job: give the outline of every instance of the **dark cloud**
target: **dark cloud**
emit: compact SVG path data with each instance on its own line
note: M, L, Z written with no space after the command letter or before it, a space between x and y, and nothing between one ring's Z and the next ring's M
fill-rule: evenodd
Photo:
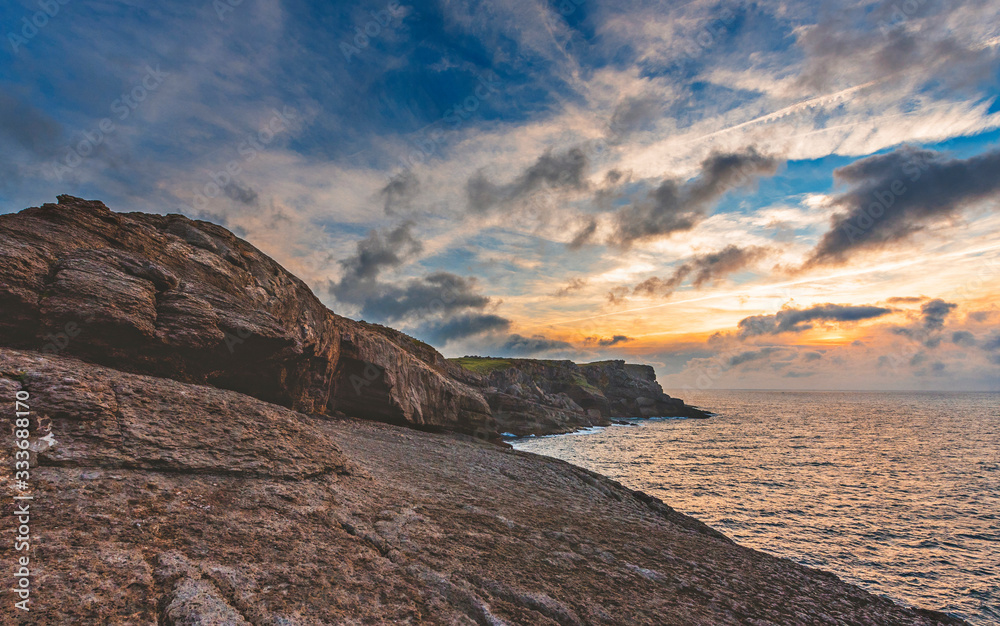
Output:
M988 311L978 311L969 313L968 316L971 320L981 323L986 321L992 317L995 313L995 311L986 310Z
M589 164L587 154L579 147L574 147L563 152L547 151L510 183L506 184L496 184L489 180L482 171L478 172L467 182L466 191L469 209L475 213L484 213L502 205L525 197L542 188L561 189L584 189L588 186L585 177Z
M926 347L932 349L937 348L942 342L942 338L938 332L920 327L894 327L890 330L893 334L905 337L922 344Z
M776 314L749 317L740 321L738 325L740 337L745 337L792 332L802 332L813 328L812 322L853 322L877 318L892 313L891 309L873 306L856 306L831 304L827 303L814 306L807 309L783 309Z
M451 341L492 332L507 331L511 324L510 320L494 314L469 313L457 316L444 322L426 327L417 333L425 337L432 343L438 345L443 345Z
M384 201L384 210L387 215L395 215L398 209L407 209L420 190L419 180L411 170L405 170L390 178L389 182L380 190L379 195Z
M973 87L995 79L997 51L974 40L962 40L954 34L948 15L932 15L962 8L963 3L903 2L896 0L883 0L876 3L862 3L857 11L836 3L834 10L825 11L816 25L802 31L797 42L807 56L799 83L820 91L836 87L846 74L854 85L870 80L912 79L917 76L928 85L940 84L949 88ZM915 20L920 20L920 28L910 28ZM959 19L970 19L967 14Z
M580 248L592 241L598 226L597 220L591 216L585 226L578 231L568 245L569 248L575 250Z
M665 279L653 277L637 285L633 290L634 294L657 295L666 297L672 294L688 277L692 277L691 283L696 289L717 281L733 273L743 270L765 257L773 251L769 248L753 246L742 248L735 245L730 245L722 250L694 257L676 268L672 275Z
M994 334L989 338L985 340L982 346L984 350L989 351L995 351L1000 350L1000 334Z
M437 272L424 277L410 280L401 284L381 285L377 293L365 299L361 311L363 317L391 322L412 318L421 318L445 316L468 309L482 309L491 304L492 300L478 292L478 287L474 278L467 278L447 272Z
M894 327L890 330L895 335L903 336L922 344L927 348L934 349L940 346L944 338L940 332L943 328L947 317L959 305L939 299L934 299L923 304L921 308L921 321L918 325Z
M956 219L964 209L977 202L1000 194L1000 149L965 159L954 159L937 152L909 146L905 146L890 153L865 158L835 171L835 179L852 187L834 199L834 204L842 210L833 217L830 229L812 252L805 266L844 264L855 252L884 249L903 242L915 233L935 224Z
M948 303L941 299L935 299L925 304L921 307L921 311L924 328L931 330L943 329L946 317L959 305L952 303Z
M517 334L512 334L498 348L500 356L536 355L541 353L571 349L572 345L563 341L549 339L538 335L527 337Z
M256 206L259 201L259 195L257 191L248 186L244 186L234 181L223 188L226 196L246 206Z
M824 355L820 352L812 351L804 354L803 358L806 362L810 362L822 359Z
M34 107L8 93L0 92L0 136L11 140L41 159L52 158L58 140L62 134L62 128L59 123Z
M433 324L425 324L422 333L433 339L457 338L491 330L505 329L510 321L483 311L494 304L492 299L480 293L476 279L441 271L421 277L392 282L382 279L384 272L398 268L422 249L422 244L412 234L413 223L407 222L387 232L372 231L365 239L358 242L355 254L341 262L344 272L342 278L329 286L329 291L339 302L357 305L363 318L380 323L411 322L431 319L440 320Z
M607 297L609 303L613 305L621 304L625 302L630 291L628 287L620 286L614 288L608 292Z
M817 373L814 372L796 371L788 371L782 376L788 378L804 378L813 376Z
M703 161L699 175L688 181L666 179L648 193L646 200L621 209L615 216L615 231L609 242L626 248L634 242L651 239L689 230L706 218L714 203L730 190L748 185L763 175L773 175L781 164L777 158L761 154L754 147L739 153L713 154Z
M923 296L918 296L916 297L892 297L887 299L886 302L890 304L896 305L905 304L916 304L927 300L927 297Z
M584 340L584 343L591 345L596 345L602 347L611 347L620 344L632 341L632 338L624 335L615 335L611 338L589 337Z
M957 331L952 333L951 341L956 345L964 347L971 347L975 345L976 341L974 336L971 332L965 331Z
M582 290L588 283L586 279L578 278L571 278L567 284L552 294L551 295L558 298L566 297L572 293Z
M613 144L626 139L630 135L637 131L649 129L651 124L663 110L664 104L660 97L652 95L626 97L616 105L611 117L608 127L608 138Z
M340 281L330 286L330 292L341 302L358 303L365 301L378 288L377 279L384 270L400 267L410 256L420 253L423 244L412 235L413 222L407 222L388 232L371 231L366 238L358 242L355 254L340 262L345 271Z
M768 347L763 349L742 352L729 357L727 362L730 367L735 367L745 363L764 359L781 350L780 348Z

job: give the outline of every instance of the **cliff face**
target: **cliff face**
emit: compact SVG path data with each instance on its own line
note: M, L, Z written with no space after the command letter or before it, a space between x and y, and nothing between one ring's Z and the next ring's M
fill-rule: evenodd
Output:
M333 315L302 282L254 247L219 226L174 215L111 212L104 204L61 195L57 203L0 216L0 345L72 356L123 370L234 390L306 413L349 412L364 417L430 429L447 429L490 439L497 431L486 402L478 391L452 378L444 366L405 335Z
M467 357L453 361L465 369L464 381L481 388L501 431L520 436L568 432L583 427L611 424L611 418L687 417L704 418L710 415L665 394L657 381L652 366L630 364L616 360L579 365L567 360L498 359L478 357Z

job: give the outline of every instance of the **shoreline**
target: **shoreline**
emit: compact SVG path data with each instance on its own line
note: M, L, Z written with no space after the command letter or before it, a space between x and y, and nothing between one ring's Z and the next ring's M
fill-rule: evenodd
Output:
M810 491L794 488L797 479L808 482L819 474L829 475L826 481L836 481L854 466L827 462L825 456L812 457L807 448L788 465L793 474L773 465L774 459L760 459L771 471L765 475L740 470L748 460L734 455L724 462L719 456L735 434L720 439L719 427L705 432L703 439L719 444L708 448L688 441L693 425L673 425L665 429L649 430L639 438L645 443L633 448L627 443L634 440L628 432L609 432L596 440L555 442L551 437L522 439L511 442L516 450L564 460L592 471L597 471L632 488L647 490L744 545L805 566L836 573L842 579L902 605L913 608L927 606L947 607L948 615L957 619L964 615L975 623L990 623L989 612L975 606L985 588L971 595L966 587L977 563L984 567L982 559L953 561L949 566L954 568L924 581L922 575L918 588L908 589L906 572L919 570L920 557L929 563L938 558L949 558L937 549L923 555L909 554L901 557L910 565L884 569L878 566L879 560L868 559L871 550L881 549L881 543L865 543L866 534L859 530L832 537L825 535L845 514L842 503L829 513L815 507L805 508L809 515L819 515L820 519L806 519L796 516L794 499L800 490L805 499ZM940 528L935 527L928 533L921 533L919 526L906 530L916 522L890 524L887 518L885 532L916 549L928 543L938 546ZM699 461L659 464L654 460L641 463L633 459L649 459L656 449L662 454L690 459L712 458L712 471L691 474L691 468ZM715 489L712 481L717 472L717 480L725 482L737 476L747 483L745 488ZM785 431L779 431L773 444L739 438L751 449L773 445L780 447ZM878 509L876 504L860 502L859 518L847 516L842 522L848 526L848 518L870 525L871 520L863 514L865 507ZM746 505L728 498L746 490L756 504ZM837 559L838 551L848 551L856 558ZM774 538L776 533L796 537L789 542ZM739 411L733 406L736 412L734 427L741 433ZM811 550L808 544L810 534L820 543ZM811 438L790 441L801 448ZM795 474L795 467L832 469L808 469ZM874 490L871 497L878 498L881 492ZM706 489L710 495L695 495ZM798 431L810 428L805 422ZM758 431L769 432L765 424ZM814 458L815 463L798 462ZM977 522L964 526L977 528ZM678 490L685 493L676 498ZM951 579L954 585L944 584ZM893 497L891 490L885 497Z

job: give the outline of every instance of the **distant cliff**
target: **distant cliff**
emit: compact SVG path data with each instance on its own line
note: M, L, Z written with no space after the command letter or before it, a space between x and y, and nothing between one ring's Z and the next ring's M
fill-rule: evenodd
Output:
M482 357L466 357L452 360L465 371L458 378L481 389L501 430L518 436L568 432L583 427L611 424L611 418L687 417L706 418L709 414L665 394L657 381L652 366L628 364L619 359L578 365L568 360L506 359Z

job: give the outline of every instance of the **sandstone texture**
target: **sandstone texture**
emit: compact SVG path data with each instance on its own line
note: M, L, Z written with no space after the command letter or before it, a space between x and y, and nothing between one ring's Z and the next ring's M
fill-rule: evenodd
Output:
M579 365L568 360L500 359L485 357L465 357L452 361L466 371L455 375L473 386L481 388L500 430L518 436L563 433L586 427L611 424L613 418L683 417L707 418L710 414L665 394L657 381L652 366L628 364L618 359Z
M232 391L127 373L66 357L0 348L0 391L6 399L27 390L32 417L32 601L29 615L3 607L0 624L299 625L385 624L554 625L613 624L776 624L922 625L960 623L939 614L903 608L827 574L736 545L717 532L646 495L572 465L474 440L368 421L306 415ZM0 546L4 585L11 585L11 541ZM0 481L10 484L10 445L0 448ZM13 504L5 497L0 514L11 519ZM6 433L13 412L5 410Z
M329 311L302 282L264 254L220 226L175 215L112 212L101 203L60 195L57 203L0 216L0 345L74 356L127 371L226 388L307 413L348 411L357 416L430 429L449 430L488 438L497 436L495 424L482 393L450 377L447 366L434 360L425 348L401 333L344 318Z

